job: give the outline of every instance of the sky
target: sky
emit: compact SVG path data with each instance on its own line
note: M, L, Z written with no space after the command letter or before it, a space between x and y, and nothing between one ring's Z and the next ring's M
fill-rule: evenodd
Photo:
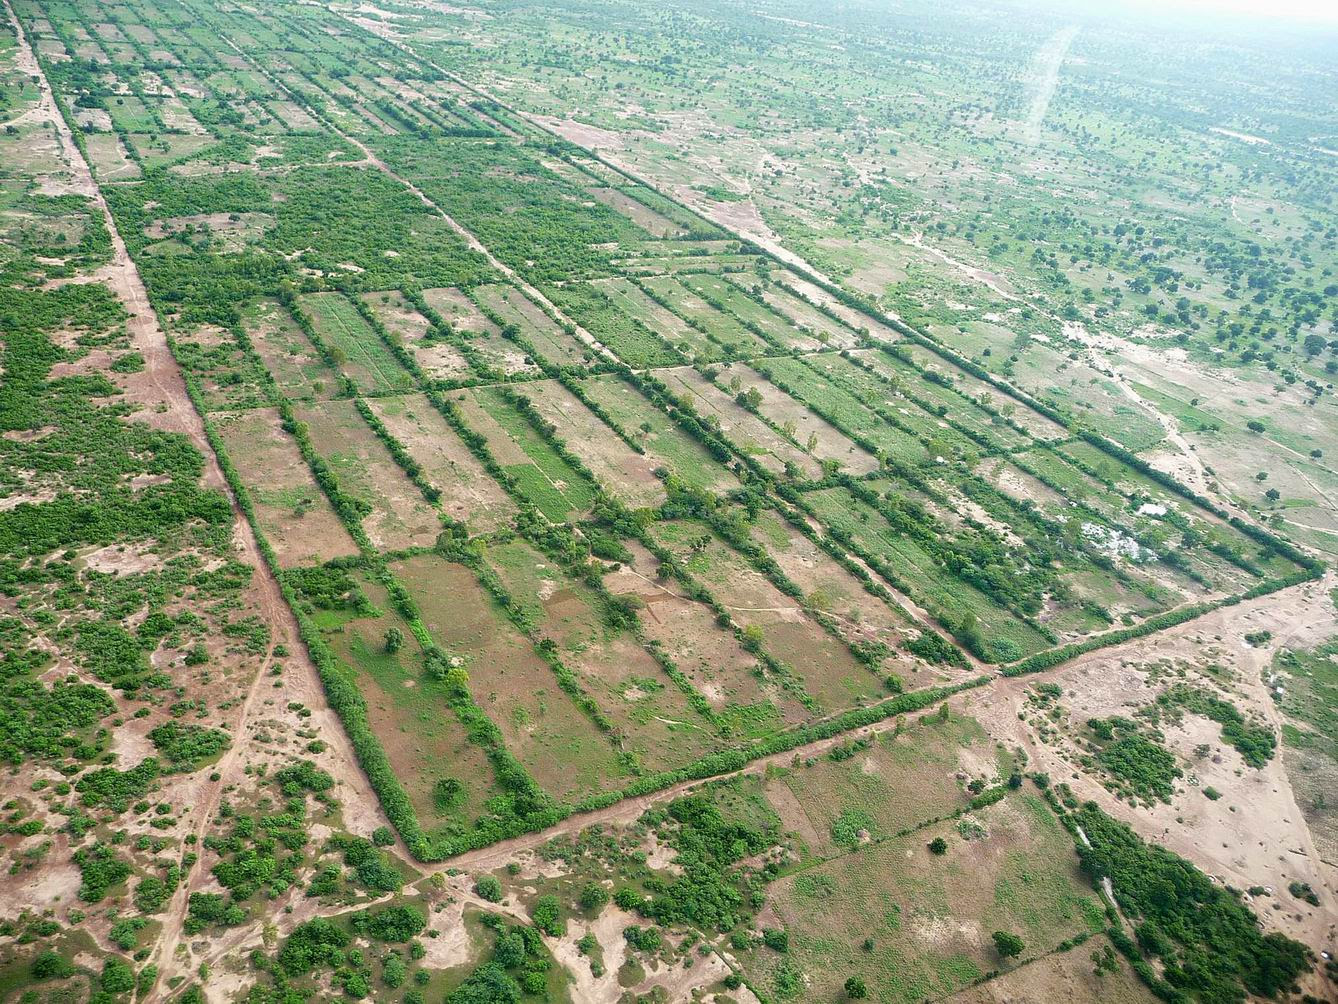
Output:
M1112 7L1133 9L1144 13L1155 10L1189 12L1203 14L1251 15L1276 20L1319 22L1328 25L1338 25L1338 0L1105 0Z

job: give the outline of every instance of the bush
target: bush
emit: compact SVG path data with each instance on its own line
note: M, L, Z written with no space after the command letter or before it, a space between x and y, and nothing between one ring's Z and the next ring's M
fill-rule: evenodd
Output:
M852 976L845 981L844 988L845 996L851 1000L862 1000L868 998L868 992L866 984L861 978Z
M495 876L485 875L478 878L474 887L475 893L481 898L489 902L495 903L500 902L503 896L503 890L500 882Z
M995 931L992 935L992 939L999 957L1005 959L1020 955L1025 947L1021 938L1014 933L1002 931Z
M941 837L937 837L928 843L928 848L934 855L944 855L948 849L948 845L945 839Z

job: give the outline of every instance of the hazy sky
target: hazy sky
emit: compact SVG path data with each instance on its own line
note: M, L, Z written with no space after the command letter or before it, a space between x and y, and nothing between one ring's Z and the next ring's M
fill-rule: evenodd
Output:
M1245 14L1277 19L1317 21L1338 24L1338 0L1108 0L1112 6L1136 9L1144 12L1159 9L1165 11L1175 10L1190 11L1206 14Z

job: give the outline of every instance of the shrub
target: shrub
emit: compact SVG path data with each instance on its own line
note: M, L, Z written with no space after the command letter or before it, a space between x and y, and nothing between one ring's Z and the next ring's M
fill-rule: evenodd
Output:
M495 876L483 875L477 880L474 887L475 893L481 898L489 902L497 903L501 901L503 894L502 884Z
M1025 947L1021 938L1014 933L1002 931L995 931L992 935L992 939L999 957L1005 959L1020 955Z

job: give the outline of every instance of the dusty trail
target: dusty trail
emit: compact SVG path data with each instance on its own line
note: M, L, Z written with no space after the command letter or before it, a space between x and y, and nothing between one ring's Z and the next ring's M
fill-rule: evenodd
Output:
M144 416L158 426L186 435L204 456L204 482L226 494L233 512L236 557L253 568L251 595L274 640L289 641L284 696L296 691L315 712L331 718L315 668L298 640L298 626L277 582L263 558L253 531L226 481L205 432L203 421L191 402L182 376L142 281L107 204L60 111L46 75L9 0L1 0L8 20L15 26L19 63L37 80L41 95L40 108L54 125L77 190L88 197L100 210L112 244L112 260L90 278L111 288L128 313L127 328L133 344L146 360L145 372L158 401L167 410ZM265 693L276 694L272 688L263 688L274 659L272 648L257 668L230 729L234 741L215 768L216 781L202 776L191 793L192 835L199 841L212 823L226 788L241 779L246 754L253 752L247 732ZM185 873L162 918L163 931L151 958L160 968L159 986L146 1000L159 1000L169 978L173 976L190 894L210 880L201 860ZM323 763L345 787L345 801L359 803L362 812L380 818L380 807L341 728L323 730L331 754Z

